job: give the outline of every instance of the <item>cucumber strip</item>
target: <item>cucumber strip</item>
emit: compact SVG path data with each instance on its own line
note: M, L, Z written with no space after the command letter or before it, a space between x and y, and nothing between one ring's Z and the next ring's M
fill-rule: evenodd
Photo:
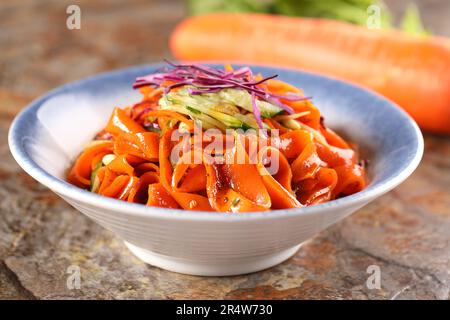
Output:
M102 167L102 160L100 160L96 165L92 171L91 173L90 180L91 184L90 185L90 190L91 192L95 192L98 188L100 183L99 179L97 178L97 174L98 170Z

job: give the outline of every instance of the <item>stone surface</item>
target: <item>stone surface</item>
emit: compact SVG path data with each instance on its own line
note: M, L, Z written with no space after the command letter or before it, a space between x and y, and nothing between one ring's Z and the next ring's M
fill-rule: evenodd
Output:
M398 188L307 242L293 258L274 268L245 276L214 278L205 278L176 274L146 265L135 258L116 237L73 209L22 171L10 156L7 144L7 131L12 118L31 100L55 86L105 70L159 60L169 55L166 43L171 28L183 15L182 5L175 1L79 1L82 12L82 29L70 31L65 28L65 10L69 1L0 2L0 283L0 299L131 299L231 298L240 299L422 299L449 299L450 275L450 138L426 136L425 156L417 171ZM439 27L449 8L448 1L427 0L430 6L422 6L426 20L444 33L450 30ZM378 265L381 271L381 289L367 289L366 282L369 276L366 270L370 265ZM69 290L67 284L69 266L79 266L81 273L81 289Z

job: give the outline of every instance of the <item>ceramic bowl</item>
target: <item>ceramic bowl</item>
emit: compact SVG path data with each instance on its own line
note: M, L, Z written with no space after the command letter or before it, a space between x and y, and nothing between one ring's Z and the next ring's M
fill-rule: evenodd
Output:
M313 96L313 100L325 117L327 125L360 145L369 159L369 185L361 192L320 205L296 209L237 214L211 213L167 209L128 203L94 194L69 184L65 180L65 173L81 150L105 124L114 106L126 106L140 100L140 94L132 89L131 85L136 77L150 73L162 66L158 64L131 68L102 74L57 88L36 100L23 110L12 123L9 134L9 143L12 154L20 166L35 179L49 188L81 212L116 234L136 256L149 264L180 273L209 276L237 275L261 270L278 264L295 254L303 242L400 184L413 172L419 163L423 152L423 138L416 124L405 112L383 97L351 84L314 74L286 69L256 66L251 69L264 75L278 74L279 78L303 89L307 95Z

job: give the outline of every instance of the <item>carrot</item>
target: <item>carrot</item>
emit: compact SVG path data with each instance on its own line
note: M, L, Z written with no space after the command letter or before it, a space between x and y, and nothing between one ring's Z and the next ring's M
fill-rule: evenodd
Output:
M117 174L125 174L131 176L134 174L134 169L128 162L126 158L127 156L122 154L113 159L107 166L109 169Z
M70 171L68 178L70 182L76 185L81 187L90 185L90 175L92 171L92 167L93 159L96 158L99 154L102 156L112 151L113 142L109 141L100 141L87 147L79 157Z
M134 202L146 204L148 201L148 193L149 185L159 183L159 175L155 172L146 172L137 179L139 179L135 186L130 191L128 198L128 202Z
M335 188L338 181L338 177L336 172L334 169L323 167L321 167L318 171L314 178L308 180L309 183L303 183L303 188L301 188L298 201L305 205L310 205L317 204L328 201L333 197L333 192ZM309 185L310 188L304 188Z
M301 207L301 203L295 198L295 195L291 188L292 174L287 159L276 149L272 147L266 149L276 153L277 153L279 161L279 167L278 171L274 176L270 175L262 162L257 163L258 170L262 178L264 184L271 198L271 208L278 209Z
M294 130L281 135L281 140L280 147L287 159L295 159L301 152L305 148L307 144L312 142L313 140L312 134L309 132L304 130L298 129L299 130Z
M158 158L159 136L157 133L149 132L143 132L139 133L125 133L119 134L115 140L114 145L114 152L117 154L126 154L131 155L145 159L149 161L156 161Z
M320 168L320 166L322 161L318 155L316 150L316 146L312 143L308 143L302 151L299 156L295 159L291 165L292 172L293 178L294 176L293 183L298 182L302 180L314 177L314 176Z
M148 187L148 200L147 205L151 206L155 206L169 208L179 208L179 205L177 203L160 183L153 183L155 184L150 184Z
M126 188L128 184L130 181L130 177L125 175L119 175L113 180L111 184L104 188L100 194L101 194L108 197L120 198L120 196Z
M391 99L405 109L418 123L423 129L438 133L450 133L450 40L442 37L414 37L397 30L376 31L337 21L256 14L233 14L219 13L188 18L178 25L170 38L170 47L175 57L181 60L200 60L257 63L295 67L336 76L368 87Z
M343 166L335 167L334 170L336 171L338 178L338 182L336 188L333 192L337 195L341 193L346 195L354 193L359 191L363 189L366 185L365 178L365 174L361 167L357 165L350 166Z
M114 135L125 133L130 133L145 132L146 130L139 124L126 115L125 111L119 108L114 108L113 112L105 129L108 132Z
M187 210L212 211L208 198L201 195L191 193L174 191L170 183L173 172L172 167L169 160L171 149L171 135L174 129L172 129L163 134L159 149L160 180L161 184L170 195L183 209Z

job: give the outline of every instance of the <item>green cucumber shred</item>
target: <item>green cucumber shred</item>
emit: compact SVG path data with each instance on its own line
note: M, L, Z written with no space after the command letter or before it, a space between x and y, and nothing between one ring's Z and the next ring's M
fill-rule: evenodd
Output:
M90 180L90 190L91 192L94 191L95 187L95 182L97 175L98 171L103 165L102 160L100 160L95 166L91 173Z
M187 87L182 89L164 94L159 101L159 106L164 110L172 110L187 115L197 122L202 124L206 129L213 128L218 128L222 131L227 128L238 128L246 130L251 129L258 129L258 125L253 113L251 94L245 90L237 89L224 89L214 93L207 93L194 95L189 93ZM284 110L277 106L265 101L257 100L257 105L260 110L262 118L271 118L284 112ZM265 129L269 129L269 127L265 125Z

